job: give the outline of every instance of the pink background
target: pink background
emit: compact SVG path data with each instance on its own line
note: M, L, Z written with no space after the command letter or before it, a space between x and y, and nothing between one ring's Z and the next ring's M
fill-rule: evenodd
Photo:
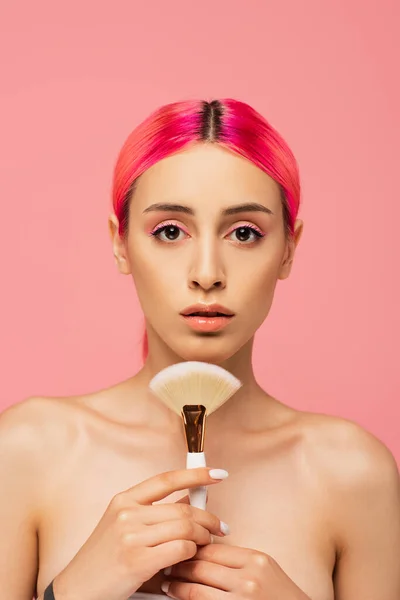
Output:
M305 230L292 277L279 285L270 318L257 336L255 366L261 384L286 403L307 410L335 414L353 419L382 439L400 460L399 277L398 224L400 215L399 184L400 93L398 84L400 3L396 0L294 0L233 2L229 0L190 2L186 0L150 1L3 2L0 20L0 38L2 62L0 127L1 135L0 185L2 215L1 242L1 400L3 408L32 395L64 395L95 390L131 375L139 365L142 318L131 280L116 274L107 228L111 174L116 155L128 132L158 104L191 97L235 97L251 103L280 130L298 157L302 172Z

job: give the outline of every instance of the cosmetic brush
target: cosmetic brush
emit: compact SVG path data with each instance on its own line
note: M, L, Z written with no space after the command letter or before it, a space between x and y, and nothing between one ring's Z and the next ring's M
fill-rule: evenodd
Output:
M166 406L182 417L188 451L187 453L186 468L206 467L206 459L204 451L204 445L206 418L228 400L243 384L228 371L216 365L204 362L194 361L187 361L172 365L160 371L150 382L149 387L158 398L163 401ZM204 485L200 487L189 489L190 505L206 510L207 489Z

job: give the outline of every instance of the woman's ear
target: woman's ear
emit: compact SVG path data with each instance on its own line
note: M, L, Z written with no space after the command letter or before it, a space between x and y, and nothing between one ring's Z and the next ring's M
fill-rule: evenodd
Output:
M129 261L126 250L126 246L124 241L121 237L119 233L119 223L118 219L114 213L109 216L108 223L109 231L112 243L115 260L118 269L121 274L130 274L131 272Z
M294 258L295 252L301 238L303 231L303 221L297 219L294 226L294 232L292 236L288 239L286 246L284 258L281 266L278 278L282 280L286 279L290 274Z

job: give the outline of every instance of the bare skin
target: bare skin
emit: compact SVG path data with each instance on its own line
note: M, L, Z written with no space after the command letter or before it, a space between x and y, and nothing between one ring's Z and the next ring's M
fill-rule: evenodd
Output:
M148 392L148 381L160 369L179 360L204 360L222 365L241 379L244 388L207 420L206 457L210 467L228 469L230 478L209 488L208 511L229 524L232 535L214 538L215 544L254 549L272 557L300 590L288 599L337 600L397 600L400 592L400 497L398 469L392 456L382 443L353 423L341 419L292 410L258 387L250 364L254 334L268 315L277 281L289 275L303 223L297 221L294 239L288 241L284 234L279 193L275 183L252 164L217 147L200 147L162 161L144 173L132 200L129 235L125 241L118 236L116 216L109 218L116 262L121 273L132 275L146 317L150 354L139 374L109 389L75 398L32 398L4 412L0 420L0 479L3 491L0 498L0 583L12 600L30 600L35 590L40 597L48 583L65 569L94 530L113 496L152 476L184 467L186 449L180 420ZM233 322L218 336L206 336L190 331L178 313L195 302L219 302L236 312ZM173 221L186 230L177 241L157 241L147 234L157 223ZM236 241L231 229L251 222L268 234L260 244ZM222 209L245 201L263 203L273 214L247 212L222 219ZM196 210L196 216L179 213L143 212L156 201L188 205ZM160 573L143 585L142 590L161 593L160 584L166 578ZM160 503L177 501L184 493L176 493Z

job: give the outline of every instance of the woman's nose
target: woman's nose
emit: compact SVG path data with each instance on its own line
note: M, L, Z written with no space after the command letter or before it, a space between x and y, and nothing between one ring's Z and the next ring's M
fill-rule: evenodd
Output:
M215 244L208 243L204 243L194 248L194 253L192 265L189 274L189 287L194 288L201 288L207 291L213 288L224 288L226 285L226 278L222 263L220 254Z

